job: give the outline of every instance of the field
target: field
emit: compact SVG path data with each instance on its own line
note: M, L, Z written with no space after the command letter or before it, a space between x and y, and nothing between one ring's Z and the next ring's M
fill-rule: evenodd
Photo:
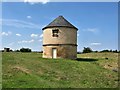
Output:
M82 54L78 54L78 58L77 60L61 59L44 59L40 53L31 53L9 52L4 53L6 52L2 53L2 69L3 73L2 80L2 87L5 88L114 88L118 87L118 53L92 53Z

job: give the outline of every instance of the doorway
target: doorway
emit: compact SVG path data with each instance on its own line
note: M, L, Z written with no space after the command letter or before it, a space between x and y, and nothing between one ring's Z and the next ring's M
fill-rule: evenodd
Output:
M57 49L56 48L52 48L52 58L57 58Z

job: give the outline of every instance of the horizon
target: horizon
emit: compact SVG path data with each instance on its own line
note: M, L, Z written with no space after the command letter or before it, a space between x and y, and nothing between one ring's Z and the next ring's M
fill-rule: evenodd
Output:
M42 51L42 40L43 36L42 32L42 28L47 25L51 22L56 18L61 15L72 24L76 27L78 28L77 41L78 47L77 51L82 51L84 47L89 47L94 51L99 51L108 49L109 50L118 50L118 22L117 24L118 18L118 3L116 2L106 2L108 3L102 2L83 2L60 2L62 3L56 2L49 2L44 4L40 3L35 3L15 2L3 2L2 5L2 16L4 16L0 19L2 27L2 31L0 35L2 35L2 47L0 47L1 51L4 47L8 47L14 50L19 49L23 47L26 47L31 49L34 51Z
M40 52L44 50L42 50L38 51L37 49L36 51L31 49L32 48L24 47L17 49L12 49L9 47L5 47L2 49L0 49L0 51L4 50L4 48L8 48L14 52L14 51L19 50L23 48L24 48L28 49L26 48L30 49L32 50L30 51L35 52ZM93 52L96 51L101 52L99 51L109 50L110 52L110 50L114 51L117 50L119 53L120 50L116 49L107 49L97 50L92 50L92 48L88 47L84 47L86 48L90 48ZM83 52L84 46L83 49L80 51L76 51L79 52Z

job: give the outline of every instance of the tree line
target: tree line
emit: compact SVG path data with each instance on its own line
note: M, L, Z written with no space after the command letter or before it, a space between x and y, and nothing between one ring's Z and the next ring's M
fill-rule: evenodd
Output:
M105 49L107 50L98 51L94 51L89 47L84 47L83 51L81 52L77 52L78 54L82 53L86 53L97 52L109 52L120 53L120 51L116 50L109 50Z
M28 48L22 48L19 50L13 50L9 48L3 48L5 49L0 51L3 52L32 52L32 50Z
M105 49L107 50L98 51L94 51L89 47L84 47L82 52L77 52L78 54L83 53L88 53L97 52L95 53L100 52L109 52L120 53L120 51L116 50L109 50ZM33 51L29 48L22 48L19 50L13 50L15 51L11 50L9 51L11 52L31 52ZM44 51L39 51L41 53ZM4 51L5 50L1 51L4 52Z
M32 52L32 49L28 48L22 48L19 50L14 50L14 52ZM44 51L39 51L41 53Z

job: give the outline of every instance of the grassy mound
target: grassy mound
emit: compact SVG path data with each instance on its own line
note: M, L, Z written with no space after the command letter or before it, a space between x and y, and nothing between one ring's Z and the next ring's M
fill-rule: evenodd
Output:
M77 60L59 59L46 59L42 58L40 53L24 53L8 52L10 53L5 52L7 53L2 53L2 58L3 78L2 84L3 88L116 88L118 85L118 67L117 63L118 59L118 54L116 53L97 53L79 54Z

